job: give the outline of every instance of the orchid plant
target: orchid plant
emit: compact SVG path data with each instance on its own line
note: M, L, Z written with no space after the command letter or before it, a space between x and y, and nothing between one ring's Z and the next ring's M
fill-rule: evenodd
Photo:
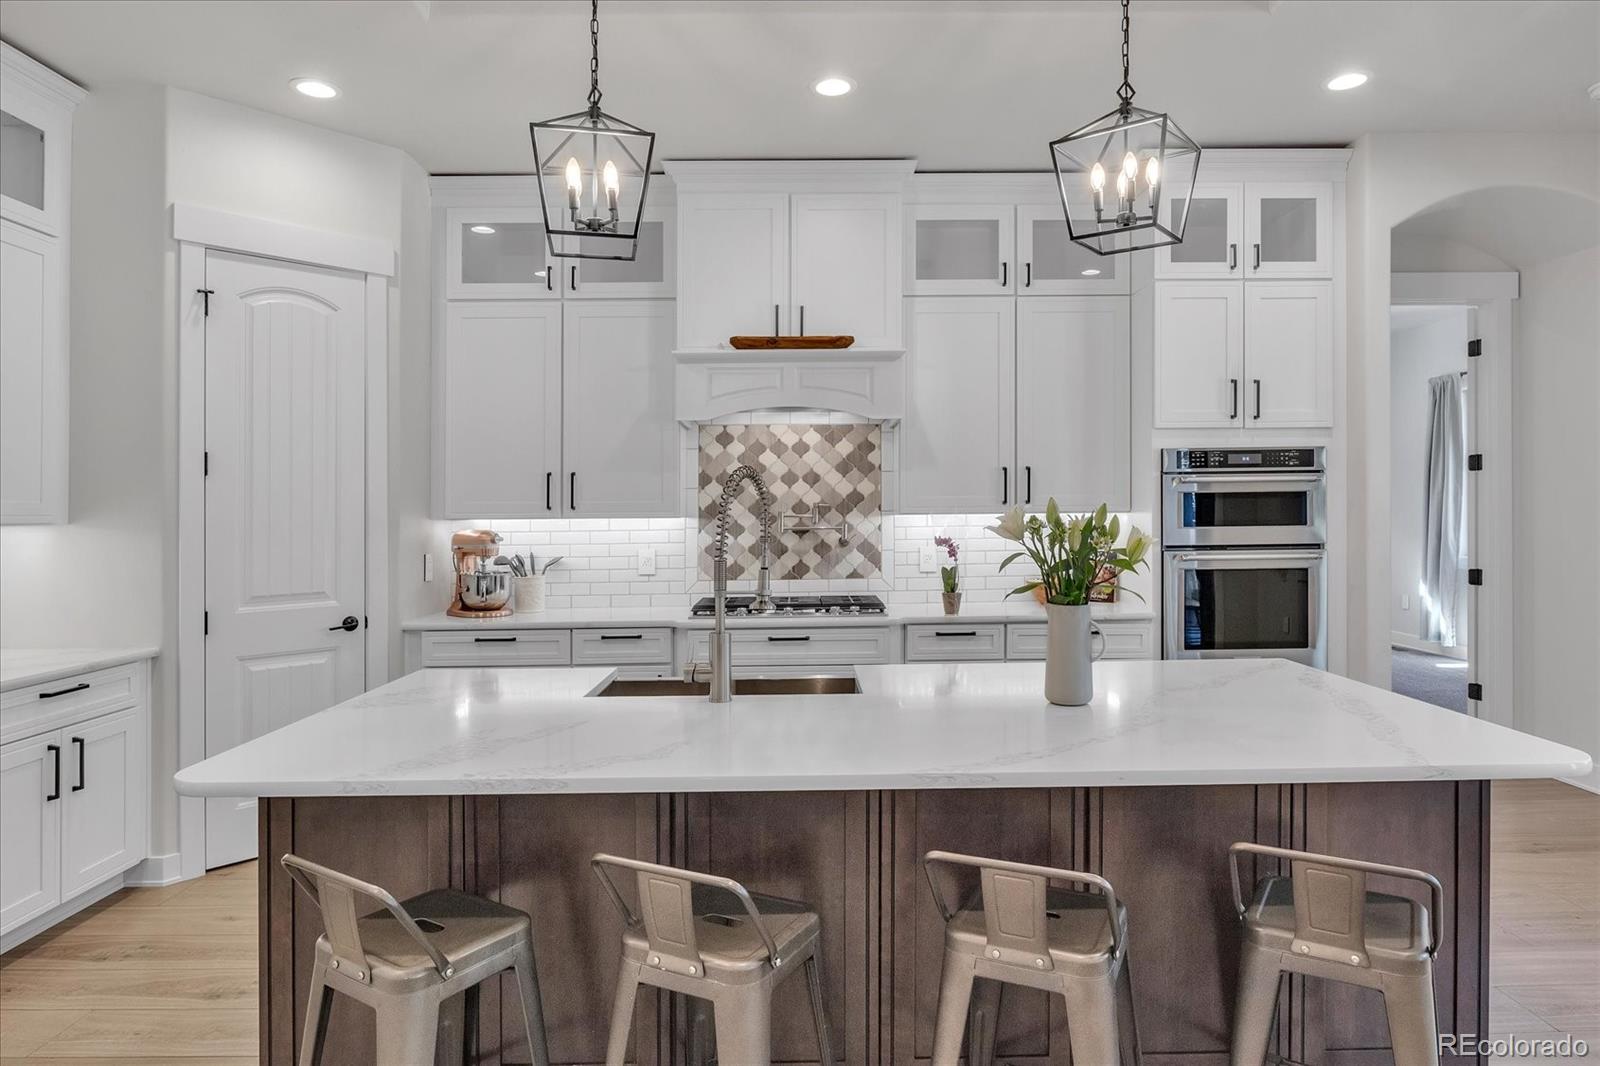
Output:
M944 548L950 561L950 566L940 566L940 573L944 594L956 594L959 590L959 578L957 566L959 558L959 545L953 538L945 536L934 536L935 546Z
M1118 574L1134 572L1145 565L1151 538L1131 524L1125 545L1117 547L1121 531L1119 517L1108 516L1105 504L1088 514L1063 517L1054 498L1049 499L1044 517L1025 515L1020 507L1010 509L988 530L1023 547L1000 563L1000 571L1026 555L1038 568L1040 578L1013 589L1007 596L1028 593L1042 587L1048 604L1087 605L1094 588L1115 583Z

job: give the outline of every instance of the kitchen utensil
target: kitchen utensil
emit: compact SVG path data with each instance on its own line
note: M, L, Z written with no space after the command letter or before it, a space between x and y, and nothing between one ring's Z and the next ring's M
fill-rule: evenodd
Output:
M553 567L563 560L565 556L556 556L547 562L540 571L540 575L545 574Z

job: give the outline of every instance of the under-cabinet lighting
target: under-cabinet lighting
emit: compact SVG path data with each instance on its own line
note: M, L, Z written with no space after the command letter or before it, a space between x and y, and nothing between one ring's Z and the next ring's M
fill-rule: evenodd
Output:
M1359 87L1368 81L1368 75L1360 72L1346 72L1337 75L1326 83L1326 89L1337 92L1345 91Z
M1082 276L1089 277L1099 276L1101 274L1101 270L1094 268L1089 268L1081 271Z
M474 225L470 227L470 232L475 234L486 235L494 234L496 232L494 227L487 225Z
M339 90L330 83L314 78L298 78L291 82L292 86L303 95L317 99L330 99L339 95Z

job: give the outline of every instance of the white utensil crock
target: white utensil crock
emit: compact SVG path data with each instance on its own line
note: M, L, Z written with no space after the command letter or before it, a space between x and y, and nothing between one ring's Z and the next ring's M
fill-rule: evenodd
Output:
M546 602L546 578L543 574L513 577L513 608L516 613L534 613L544 611Z

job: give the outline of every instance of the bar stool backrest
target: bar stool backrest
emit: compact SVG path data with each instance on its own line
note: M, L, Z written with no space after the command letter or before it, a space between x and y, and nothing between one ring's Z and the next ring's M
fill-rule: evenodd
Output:
M347 977L366 983L371 981L370 964L361 942L358 922L362 916L357 913L357 899L363 897L384 907L429 957L441 977L448 978L454 974L446 958L426 936L391 893L379 886L365 882L291 854L285 854L279 861L291 877L318 906L336 968Z

